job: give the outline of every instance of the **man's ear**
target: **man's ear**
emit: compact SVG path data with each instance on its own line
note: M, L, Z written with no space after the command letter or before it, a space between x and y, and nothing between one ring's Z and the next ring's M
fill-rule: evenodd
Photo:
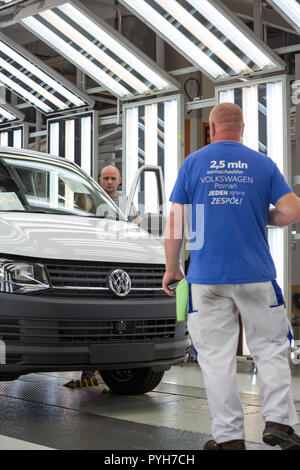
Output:
M215 126L214 122L210 121L209 123L210 133L210 137L213 137L215 134Z
M244 122L242 128L241 133L241 137L243 137L245 126Z

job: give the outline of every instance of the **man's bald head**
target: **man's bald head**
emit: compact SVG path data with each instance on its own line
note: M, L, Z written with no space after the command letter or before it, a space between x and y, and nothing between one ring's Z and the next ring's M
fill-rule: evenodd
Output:
M210 125L211 137L212 142L226 140L236 140L240 141L243 131L244 126L243 119L243 114L241 109L238 105L231 103L222 103L215 106L211 112L209 118Z
M112 165L107 165L102 169L100 174L99 176L99 180L100 184L105 191L109 194L109 196L114 198L116 196L118 187L120 185L121 181L120 173L117 167L116 167Z
M120 177L120 173L118 168L113 165L108 165L104 167L103 167L101 171L99 176L103 176L105 174L109 173L113 173Z

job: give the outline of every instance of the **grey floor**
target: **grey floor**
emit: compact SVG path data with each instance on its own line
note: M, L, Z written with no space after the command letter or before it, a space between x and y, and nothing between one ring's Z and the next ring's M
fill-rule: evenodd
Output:
M105 386L83 389L69 389L63 385L70 380L79 378L80 373L42 373L23 376L13 382L0 382L0 450L38 450L49 449L74 450L201 450L205 442L210 438L211 426L211 419L203 383L201 371L196 363L190 362L182 366L178 366L165 373L163 382L152 392L145 395L133 396L115 396ZM261 441L263 425L260 414L261 402L256 374L251 364L238 363L238 378L245 415L245 423L247 446L248 450L279 450L264 445ZM293 368L292 391L294 400L300 418L300 366ZM300 425L296 425L295 430L300 434Z

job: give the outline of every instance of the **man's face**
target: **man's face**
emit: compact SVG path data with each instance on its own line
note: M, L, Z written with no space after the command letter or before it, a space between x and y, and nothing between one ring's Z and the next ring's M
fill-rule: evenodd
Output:
M121 182L121 178L120 177L117 169L113 167L108 167L110 168L104 168L101 173L99 180L100 183L105 192L106 192L110 195L114 195L116 192Z

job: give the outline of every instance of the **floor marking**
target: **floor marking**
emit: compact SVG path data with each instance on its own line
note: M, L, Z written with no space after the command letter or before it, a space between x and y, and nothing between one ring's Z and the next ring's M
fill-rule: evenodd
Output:
M54 449L36 444L22 440L17 439L8 437L9 436L0 435L0 450L56 450Z

